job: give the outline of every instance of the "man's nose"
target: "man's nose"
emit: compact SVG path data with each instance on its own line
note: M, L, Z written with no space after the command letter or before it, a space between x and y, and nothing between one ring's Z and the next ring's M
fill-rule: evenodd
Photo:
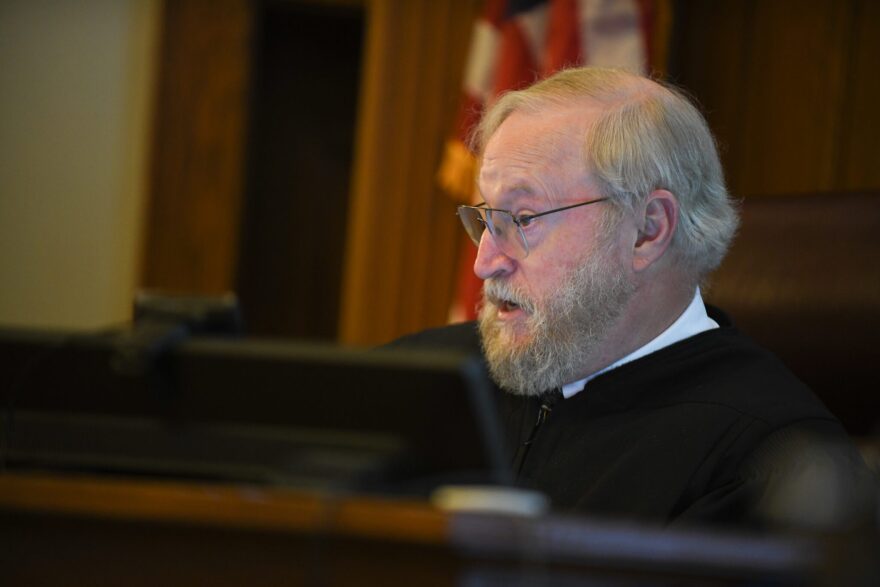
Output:
M474 273L482 280L509 274L513 271L515 263L513 259L508 256L499 248L495 239L487 229L482 234L474 266Z

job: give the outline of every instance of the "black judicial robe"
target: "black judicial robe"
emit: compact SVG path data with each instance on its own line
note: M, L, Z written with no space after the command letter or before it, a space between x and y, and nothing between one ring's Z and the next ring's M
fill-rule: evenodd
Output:
M555 510L663 523L709 523L763 525L769 518L791 516L790 503L820 499L851 500L867 471L844 430L816 396L770 353L737 331L721 312L710 308L710 314L722 327L684 340L596 377L577 395L557 402L536 431L542 399L519 397L495 388L506 441L517 455L514 465L519 483L546 493ZM393 342L391 346L405 348L442 347L481 352L475 322L416 333ZM832 476L836 495L799 496L804 471L814 470L817 463L832 464L818 473ZM794 510L794 516L811 514Z

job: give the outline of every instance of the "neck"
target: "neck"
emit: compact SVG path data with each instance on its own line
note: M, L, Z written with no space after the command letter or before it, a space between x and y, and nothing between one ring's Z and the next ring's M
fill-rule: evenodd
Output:
M619 319L606 336L596 356L588 358L584 365L584 371L581 377L585 377L610 365L648 343L668 328L685 310L693 299L696 284L686 279L656 279L648 282L640 283L625 307Z

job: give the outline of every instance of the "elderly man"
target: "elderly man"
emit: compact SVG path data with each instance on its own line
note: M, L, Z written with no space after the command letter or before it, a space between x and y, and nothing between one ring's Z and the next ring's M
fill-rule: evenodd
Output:
M520 482L545 492L558 509L659 521L741 521L753 519L761 508L773 507L774 471L796 469L806 453L798 450L831 441L844 442L843 459L857 461L839 424L808 389L771 355L734 329L723 314L705 308L698 285L722 260L737 227L737 213L726 190L714 141L701 114L676 90L622 71L585 68L564 71L527 89L506 94L485 114L474 143L483 157L478 182L484 203L458 209L465 229L479 248L474 270L484 282L478 329L471 323L417 334L398 341L397 346L451 346L480 349L499 388L499 405Z

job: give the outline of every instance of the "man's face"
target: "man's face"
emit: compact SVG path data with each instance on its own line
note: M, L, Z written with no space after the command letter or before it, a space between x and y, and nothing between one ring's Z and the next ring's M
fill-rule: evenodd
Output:
M582 369L597 352L609 329L614 325L634 289L619 253L621 245L612 226L610 230L602 223L608 203L599 203L541 217L523 229L531 251L526 259L516 260L501 252L487 231L483 234L474 270L484 282L484 299L479 318L481 337L493 377L505 390L532 396L588 375ZM490 207L510 210L515 215L534 213L601 197L589 177L582 160L580 138L595 113L571 110L537 116L515 112L502 124L486 145L479 181L481 192Z

